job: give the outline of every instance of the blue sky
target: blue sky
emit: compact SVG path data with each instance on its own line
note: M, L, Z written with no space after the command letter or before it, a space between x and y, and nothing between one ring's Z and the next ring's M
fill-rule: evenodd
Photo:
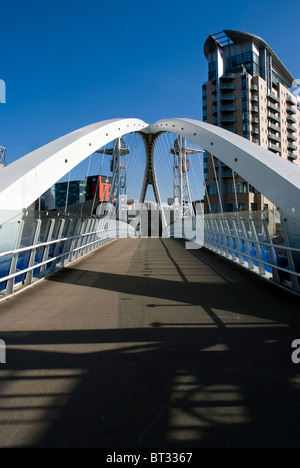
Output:
M101 120L117 117L138 117L150 123L165 117L187 117L201 119L201 85L207 78L207 65L203 52L203 46L208 35L226 29L235 29L250 32L265 39L296 78L300 77L299 47L300 42L296 19L292 9L285 9L285 4L277 0L243 2L234 0L230 2L191 0L116 0L30 1L5 1L1 0L0 78L5 80L7 88L7 104L0 104L0 145L7 147L7 162L10 163L42 145L82 126Z

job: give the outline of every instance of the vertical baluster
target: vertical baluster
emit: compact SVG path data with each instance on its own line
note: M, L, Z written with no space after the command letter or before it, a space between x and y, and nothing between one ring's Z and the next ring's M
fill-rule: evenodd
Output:
M65 224L65 219L60 219L59 222L59 226L57 236L57 240L61 239ZM55 243L55 247L53 257L56 258L58 254L60 246L60 242ZM54 272L56 268L57 262L57 260L54 260L51 265L51 272Z
M245 225L244 221L241 217L241 223L242 233L245 240L245 245L247 257L248 265L249 269L254 269L254 266L253 261L251 257L251 254L249 246L248 236Z
M245 261L243 256L240 244L240 241L238 232L236 222L233 218L232 221L234 234L234 238L236 242L238 252L239 256L239 261L241 265L244 265Z
M45 242L47 244L51 241L55 224L55 219L50 219L48 222L47 228L47 232ZM42 262L44 262L48 259L49 249L50 245L46 245L44 249L43 257L42 258ZM39 276L41 278L45 276L47 265L42 265L40 269Z
M19 224L17 236L14 250L18 250L20 248L22 237L24 225L24 221L22 220L17 223ZM14 253L12 258L9 273L9 275L12 275L16 273L16 269L18 257L18 253ZM5 291L7 295L9 295L13 294L13 293L15 278L12 278L7 281L6 291Z
M32 237L31 241L31 245L37 245L40 234L41 227L42 223L42 219L37 219L34 224ZM30 268L34 266L36 253L36 248L33 248L30 252L30 257L29 259L28 268ZM33 277L33 271L35 270L31 270L27 272L25 281L25 285L28 285L32 283Z
M288 234L286 227L286 222L281 215L281 223L286 247L290 247L290 244ZM286 250L287 254L289 269L292 272L296 272L296 270L292 253L290 250ZM290 274L292 289L296 292L300 292L299 282L297 277L291 273Z
M269 231L268 226L266 219L263 219L263 223L266 240L267 243L269 244L273 244L272 243ZM270 257L270 262L274 265L276 265L276 257L274 249L271 245L269 245L268 249ZM278 270L276 269L278 268L272 268L272 272L273 278L274 281L280 283L280 279Z
M250 224L253 237L256 242L255 244L255 248L258 262L259 274L263 276L264 276L266 272L265 271L264 265L262 262L261 250L260 247L259 240L256 228L253 219L250 219Z

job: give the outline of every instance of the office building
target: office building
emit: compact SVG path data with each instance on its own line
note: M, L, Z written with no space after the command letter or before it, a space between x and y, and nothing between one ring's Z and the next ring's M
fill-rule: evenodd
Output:
M275 157L281 157L289 160L291 164L299 165L300 151L300 116L299 103L290 90L295 84L295 79L266 42L262 39L252 34L236 31L226 30L220 33L209 36L204 45L204 53L208 63L208 80L203 86L203 120L240 135L273 152ZM204 157L204 170L207 193L205 197L205 212L220 212L262 210L273 206L264 196L220 161L205 152Z
M56 208L65 207L67 203L67 205L72 205L82 203L86 200L86 181L71 181L69 182L62 182L55 184L55 204Z

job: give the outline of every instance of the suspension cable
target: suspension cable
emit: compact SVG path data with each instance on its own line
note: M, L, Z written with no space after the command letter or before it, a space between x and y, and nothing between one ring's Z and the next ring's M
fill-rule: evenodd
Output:
M68 177L67 190L66 194L65 207L65 216L67 212L68 200L69 193L70 179L71 171L69 171Z
M94 209L96 196L99 186L99 180L101 175L102 167L106 150L106 146L108 145L105 145L104 148L101 161L99 168L99 171L97 180L96 187L94 195L93 200L91 211L91 217Z
M232 170L233 179L234 189L235 197L236 207L236 211L238 211L238 203L237 192L236 188L235 175L234 170Z
M223 208L223 206L220 193L219 184L217 176L216 171L214 160L214 158L212 154L211 153L211 158L213 166L214 173L217 187L218 195L220 204L221 212L222 213L224 213Z
M89 173L91 161L92 154L91 156L90 154L89 158L87 170L85 181L85 192L86 194L87 186L87 185ZM82 216L83 212L83 208L84 202L82 202L81 205L80 216Z
M208 203L209 211L211 214L211 208L210 197L207 188L206 180L205 177L204 168L201 161L201 157L200 153L198 154L199 158L200 167L202 171L204 183L205 191Z

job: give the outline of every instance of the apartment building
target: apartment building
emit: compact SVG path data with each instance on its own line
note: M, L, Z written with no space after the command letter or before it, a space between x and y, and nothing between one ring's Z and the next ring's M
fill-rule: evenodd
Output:
M204 53L208 63L208 81L203 84L203 120L240 135L273 152L275 157L282 157L296 165L300 165L300 107L297 99L290 90L295 84L295 79L264 40L251 34L232 30L225 30L220 33L209 36L204 45ZM266 198L228 167L208 153L204 153L204 170L206 187L205 212L220 212L262 210L274 206Z

